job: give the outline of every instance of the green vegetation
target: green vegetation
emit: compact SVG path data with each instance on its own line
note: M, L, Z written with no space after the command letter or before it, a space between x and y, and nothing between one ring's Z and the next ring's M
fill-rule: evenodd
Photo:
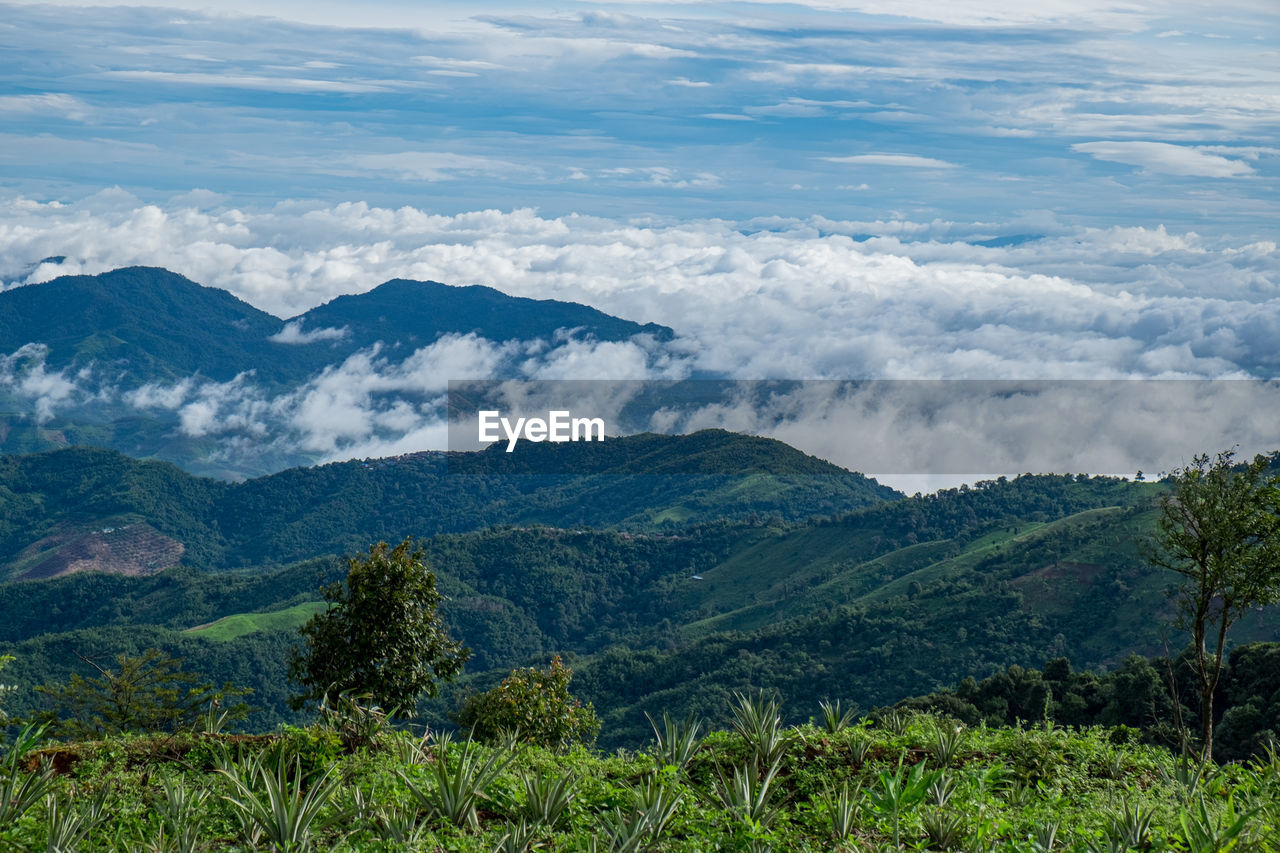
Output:
M223 617L209 624L190 629L185 632L208 640L225 641L261 631L282 631L289 632L299 629L314 616L327 608L327 604L320 602L304 602L288 608L261 613L242 613Z
M1180 626L1189 629L1200 698L1200 754L1204 760L1213 756L1213 703L1227 650L1229 628L1249 611L1280 600L1280 475L1268 474L1271 460L1260 455L1245 465L1234 465L1232 451L1225 451L1211 461L1207 455L1197 456L1190 467L1173 472L1173 492L1162 499L1153 563L1182 575L1185 580L1179 592Z
M1173 661L1130 655L1119 668L1106 673L1075 672L1066 658L1051 659L1041 670L1012 665L980 681L970 677L955 686L898 702L898 707L945 713L969 725L1009 725L1050 721L1058 725L1126 727L1149 743L1164 745L1178 752L1191 747L1184 729L1199 730L1200 705L1195 701L1199 681L1194 650L1189 648ZM1280 643L1257 643L1234 648L1224 664L1218 687L1220 695L1210 711L1217 734L1215 753L1222 759L1239 762L1265 753L1272 743L1280 743Z
M140 656L117 655L114 668L84 659L99 675L88 679L74 673L65 685L42 685L35 690L49 698L54 711L39 715L52 734L72 738L91 738L135 732L171 732L191 728L202 715L213 715L223 724L243 720L249 708L239 701L219 710L225 701L252 692L229 684L217 689L192 672L182 670L182 660L168 656L155 649L148 649Z
M489 690L515 668L542 665L556 652L575 670L575 692L597 709L603 745L634 747L652 734L648 717L696 715L727 724L723 711L732 693L768 683L791 708L823 695L868 709L941 689L968 675L981 679L1014 665L1030 668L1067 656L1078 669L1114 670L1134 651L1149 658L1163 652L1162 632L1174 616L1165 593L1175 575L1151 567L1136 543L1154 530L1164 486L1108 478L1043 475L998 480L801 523L765 516L753 522L703 523L651 530L608 530L520 525L420 539L445 599L439 608L449 633L473 649L466 675L418 710L432 723L447 723L468 693ZM211 572L184 567L141 578L85 573L34 583L0 584L0 653L19 656L5 675L24 689L10 698L11 713L25 717L41 709L34 685L94 674L76 654L136 654L154 646L214 679L253 687L256 712L245 724L257 732L303 719L288 708L287 656L297 637L289 625L265 624L318 602L321 588L345 577L341 560L324 558L288 566ZM279 475L304 491L371 473L356 464ZM1280 612L1249 613L1232 631L1238 644L1276 637ZM404 511L390 485L419 483L411 459L384 468L388 513ZM186 630L226 617L264 629L225 640ZM87 458L85 501L108 485ZM337 503L324 523L330 531L347 522ZM78 482L70 466L56 480L70 490ZM293 512L291 503L271 510L265 498L258 514ZM410 508L423 495L416 490L399 492ZM288 483L280 482L269 498L286 500ZM1177 632L1167 639L1176 652L1187 640Z
M102 551L121 528L143 523L181 547L180 563L210 570L279 565L324 555L360 552L374 542L483 529L496 524L607 528L652 532L678 530L670 517L692 524L770 517L793 521L848 511L901 497L891 489L770 440L709 431L688 436L635 436L602 443L564 445L532 444L529 452L508 455L500 451L458 455L423 453L381 460L353 461L287 471L237 484L194 477L167 463L137 461L109 451L82 447L0 460L0 580L47 579L69 570L85 550ZM571 474L537 474L545 455L572 455ZM741 478L719 473L727 465L760 472L745 489ZM134 566L141 575L175 563ZM528 471L509 469L514 455Z
M530 668L517 669L490 691L469 696L457 717L458 724L481 742L495 743L507 738L551 748L564 748L577 744L589 747L594 745L601 723L589 703L585 705L568 692L572 673L556 655L546 669Z
M436 589L434 575L424 561L424 553L406 539L393 548L383 541L370 547L368 556L349 559L346 580L328 585L323 592L329 607L316 613L299 630L304 644L290 656L289 676L304 688L292 703L296 709L312 702L329 704L346 692L369 696L378 705L391 709L394 716L412 716L420 695L436 696L440 682L454 679L467 660L471 651L449 637L436 608L444 598Z
M671 762L671 739L631 752L556 751L512 741L490 747L437 733L421 737L383 726L358 743L346 744L327 721L251 739L194 733L170 738L134 737L41 746L30 732L0 764L0 789L15 792L1 800L0 845L15 849L75 849L84 853L142 849L303 851L457 850L680 851L975 849L1029 853L1159 850L1197 853L1280 850L1280 757L1273 753L1245 765L1188 767L1163 748L1133 744L1123 729L963 726L948 718L906 712L849 722L832 731L808 723L783 729L776 721L782 710L760 696L740 696L734 731L692 732L681 760Z

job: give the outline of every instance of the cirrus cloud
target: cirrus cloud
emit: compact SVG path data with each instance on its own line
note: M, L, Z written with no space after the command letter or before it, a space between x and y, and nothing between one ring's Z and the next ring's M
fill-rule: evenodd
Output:
M1219 178L1243 177L1254 174L1255 170L1244 162L1195 147L1148 141L1101 141L1073 144L1072 150L1090 155L1096 159L1141 167L1144 172L1183 176ZM1220 146L1214 151L1223 151Z

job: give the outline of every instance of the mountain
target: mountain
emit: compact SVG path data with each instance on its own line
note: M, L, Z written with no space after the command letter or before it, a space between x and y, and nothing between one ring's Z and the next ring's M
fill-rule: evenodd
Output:
M470 377L478 362L498 378L514 378L564 347L635 341L641 352L657 351L675 335L671 328L617 318L580 303L512 297L488 287L394 280L361 294L340 297L286 321L259 310L223 290L202 286L167 270L137 266L92 276L70 276L0 292L0 452L27 453L74 445L104 446L136 457L168 460L194 473L239 480L343 455L343 440L353 456L362 440L394 445L429 420L447 379ZM448 335L473 335L479 338L467 346L492 354L486 359L405 362ZM376 425L371 431L330 435L335 399L347 402L346 417ZM406 426L406 412L417 418Z
M0 579L38 579L84 570L112 570L141 575L179 564L215 569L285 563L325 554L354 553L374 542L478 529L495 524L610 527L632 530L665 530L677 525L770 516L791 520L836 513L900 497L898 493L863 476L809 457L780 442L714 430L685 436L639 436L553 446L559 458L576 455L569 468L583 473L554 475L510 472L505 467L514 455L495 450L469 454L423 453L294 469L237 484L192 476L167 463L135 460L112 451L84 447L0 459ZM698 472L708 459L741 461L747 476Z
M645 712L717 714L732 689L775 687L789 703L807 708L824 695L869 708L1016 666L1035 667L1065 655L1078 667L1118 667L1130 653L1159 654L1164 631L1174 649L1182 646L1166 591L1176 579L1147 565L1140 550L1165 485L1099 477L1030 475L917 497L866 501L862 506L814 520L794 511L794 499L823 484L831 502L832 475L755 474L723 487L716 480L619 473L567 476L448 473L442 455L420 455L291 471L241 484L195 479L165 464L141 463L99 451L71 450L7 460L0 479L9 571L31 569L11 556L21 542L71 532L143 523L186 546L185 566L152 574L109 575L90 571L0 586L0 653L18 656L5 675L24 686L65 676L79 664L74 651L133 651L155 644L187 658L191 668L252 686L267 710L256 726L290 718L284 708L286 652L326 583L342 576L342 563L323 554L353 553L373 540L417 533L437 573L450 630L475 650L466 679L423 710L438 724L465 690L490 686L509 669L564 652L575 668L577 690L605 719L604 742L636 745L650 736ZM1272 607L1239 623L1234 642L1275 638L1280 610ZM666 441L672 457L716 442L731 452L735 437L713 434ZM688 511L688 523L672 524L672 506ZM775 465L802 461L777 447ZM770 447L751 441L740 451L760 453ZM770 495L791 514L768 512Z
M268 341L283 325L279 319L262 312L223 290L201 286L181 276L162 269L133 267L92 276L68 276L0 293L0 353L10 354L31 343L47 347L46 363L50 368L79 370L93 364L126 388L158 380L175 380L199 374L224 382L255 365L269 364L288 349Z
M642 325L608 315L580 303L512 297L493 288L475 285L458 287L438 283L394 279L362 294L341 296L291 319L305 331L323 328L348 330L352 342L380 341L405 347L404 354L432 343L445 334L476 334L494 341L550 339L560 330L605 341L625 340L641 333L666 342L675 335L670 328L651 323Z
M362 294L342 296L285 321L257 309L224 290L199 285L182 276L160 268L132 267L92 276L68 276L0 293L0 353L13 353L29 343L47 346L46 366L57 369L98 366L125 387L201 375L224 383L249 370L270 383L297 383L359 351L382 343L386 356L396 361L448 334L476 334L492 341L550 339L560 330L605 341L620 341L642 334L668 341L674 334L669 327L625 321L579 303L511 297L489 287L452 285L396 279ZM299 330L296 336L281 333L291 324ZM331 329L331 335L315 335L318 329Z

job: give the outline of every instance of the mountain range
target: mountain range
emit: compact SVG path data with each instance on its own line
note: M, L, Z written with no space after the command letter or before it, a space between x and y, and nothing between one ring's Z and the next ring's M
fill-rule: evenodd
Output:
M321 605L319 589L343 575L342 556L360 553L373 541L417 537L437 575L450 631L474 650L467 676L421 711L439 725L466 690L489 687L508 670L562 653L577 671L578 690L602 713L608 743L637 744L649 736L645 712L720 714L731 691L769 684L800 709L825 696L872 707L1015 666L1034 667L1064 656L1077 666L1117 667L1132 653L1153 654L1183 645L1167 593L1177 579L1150 566L1142 555L1166 484L1070 475L1029 475L909 498L769 440L713 432L682 437L633 436L634 448L581 466L596 472L574 476L508 473L485 460L507 456L490 450L467 457L467 471L451 470L445 454L419 454L295 469L239 483L194 477L171 465L83 447L4 459L0 472L0 562L8 582L0 584L0 654L16 655L5 676L23 687L12 707L18 712L39 698L27 688L81 669L78 655L136 653L151 645L185 657L193 670L254 688L259 728L290 719L284 663L298 627ZM740 475L635 473L634 460L696 463L705 454L732 454L753 471ZM1271 608L1244 619L1232 632L1235 643L1276 637L1280 610ZM566 445L571 453L601 453L605 445Z
M406 410L425 420L448 379L478 377L449 375L449 369L474 369L476 359L450 362L429 359L435 345L461 340L490 354L487 366L515 379L515 370L567 345L634 341L647 348L660 348L675 335L670 327L622 320L582 304L512 297L491 288L394 279L361 294L341 296L287 320L265 313L223 290L206 287L162 268L133 267L91 276L69 276L0 292L0 452L26 453L72 445L91 445L116 449L136 457L166 459L192 472L234 479L268 473L341 455L354 441L347 433L325 443L323 417L332 417L332 394L349 396L355 409L375 425L379 414L394 412L398 426L368 433L370 440L402 438Z

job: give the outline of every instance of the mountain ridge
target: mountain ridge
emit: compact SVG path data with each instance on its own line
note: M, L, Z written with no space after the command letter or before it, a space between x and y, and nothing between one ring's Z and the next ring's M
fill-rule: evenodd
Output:
M289 562L322 554L355 552L375 541L478 529L495 524L542 524L648 530L701 521L768 516L791 519L836 513L901 497L899 493L864 476L808 456L781 442L716 430L684 436L638 436L564 445L555 451L586 460L560 474L529 473L508 468L511 457L525 454L424 452L290 469L239 483L196 477L167 462L132 459L115 451L82 447L0 459L0 581L56 564L59 551L107 528L144 523L183 546L184 563L211 569ZM721 459L742 458L754 473L746 477L725 473L724 467L680 474L681 461L711 454Z
M127 267L95 275L65 276L0 292L0 452L29 453L72 445L102 445L133 456L166 459L192 472L239 480L339 456L349 448L337 444L395 446L416 428L403 426L406 413L422 425L446 380L477 377L448 375L451 351L412 362L410 357L451 337L477 337L458 346L497 378L517 378L568 347L627 342L648 360L676 335L669 327L619 318L579 303L511 296L489 287L394 279L363 293L343 295L286 320L258 309L230 293L158 267ZM356 416L376 429L360 438L327 435L325 403L336 393L362 412Z

